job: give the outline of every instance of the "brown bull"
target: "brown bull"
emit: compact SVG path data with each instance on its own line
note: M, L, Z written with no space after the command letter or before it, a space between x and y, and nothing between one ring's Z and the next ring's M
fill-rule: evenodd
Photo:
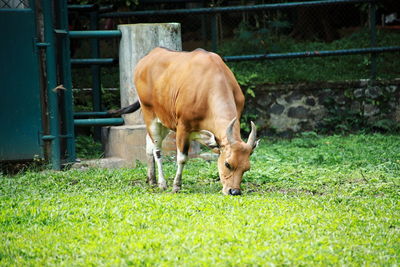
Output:
M137 64L135 71L135 83L148 134L146 151L148 156L148 178L150 183L156 183L154 158L158 168L158 186L163 189L167 187L162 168L161 144L170 129L176 132L177 158L177 170L173 185L173 192L180 191L183 167L187 160L190 141L195 140L209 147L219 154L218 165L219 174L223 187L223 194L241 195L240 186L244 172L250 169L249 157L257 145L255 125L251 122L251 132L247 142L241 141L239 120L244 106L244 96L233 74L218 55L200 49L190 52L177 52L162 48L155 48Z

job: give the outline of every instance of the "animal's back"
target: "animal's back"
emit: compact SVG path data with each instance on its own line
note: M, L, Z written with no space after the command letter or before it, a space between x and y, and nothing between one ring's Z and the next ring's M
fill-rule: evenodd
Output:
M152 51L138 63L135 72L135 83L141 103L143 109L154 113L155 117L159 118L165 126L166 126L174 131L180 119L189 122L195 123L202 120L206 117L214 114L208 114L211 112L215 112L210 105L215 105L218 99L233 100L225 102L231 105L227 108L233 111L242 110L244 97L232 73L218 55L199 49L189 52L177 52L162 48L157 48ZM191 127L197 127L192 124Z

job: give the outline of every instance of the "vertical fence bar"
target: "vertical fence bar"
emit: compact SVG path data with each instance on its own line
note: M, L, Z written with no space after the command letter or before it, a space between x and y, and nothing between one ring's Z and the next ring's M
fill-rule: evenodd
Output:
M47 42L49 44L46 48L46 67L47 87L48 103L48 107L50 130L50 135L54 136L54 139L51 140L51 158L52 168L55 170L60 170L61 166L60 155L60 147L59 124L58 99L57 91L52 90L56 87L57 78L56 69L56 61L54 29L53 12L53 7L52 5L53 1L46 0L42 0L43 15L44 25L44 42Z
M201 20L201 34L203 42L203 46L206 46L207 44L207 26L206 28L207 22L207 16L205 14L201 14L200 16ZM204 9L205 5L205 0L203 0L202 2L202 6Z
M67 35L62 35L61 44L62 53L61 55L62 83L66 89L64 92L64 102L65 112L64 116L65 124L65 130L67 150L67 158L68 162L75 162L76 158L75 143L74 127L73 108L72 78L71 74L70 49L70 43L69 34L65 34ZM68 21L68 17L67 0L59 0L59 24L60 28L68 33L69 29Z
M101 84L100 65L91 65L92 81L92 90L93 112L97 112L101 111L102 107L101 88ZM100 58L99 45L99 41L97 38L93 38L90 40L91 52L91 58ZM90 12L90 30L98 30L98 10L94 11ZM101 140L101 129L98 127L94 127L94 136L96 140Z
M218 48L218 43L217 38L218 40L217 33L218 29L217 28L217 15L218 14L214 13L210 15L211 25L211 49L213 52L217 52Z
M369 21L370 27L370 46L372 47L376 47L377 45L376 21L376 5L375 1L372 1L369 5L369 15L370 23ZM371 71L370 69L371 75L371 79L373 82L376 78L377 72L377 53L372 52L371 55Z

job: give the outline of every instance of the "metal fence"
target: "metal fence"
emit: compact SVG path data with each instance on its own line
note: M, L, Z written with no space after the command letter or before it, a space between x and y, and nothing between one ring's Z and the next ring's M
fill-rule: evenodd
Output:
M295 2L272 4L255 4L256 0L247 5L229 6L199 7L186 9L181 5L181 9L146 10L134 11L121 11L102 14L101 17L106 18L121 19L130 23L143 22L157 22L174 21L182 23L182 33L185 41L197 41L201 38L205 41L216 41L212 46L212 50L217 50L217 44L226 41L238 34L246 28L255 32L261 37L266 37L267 34L276 36L283 35L289 35L297 39L317 39L331 41L340 37L340 28L357 27L364 26L368 21L368 4L375 1L361 0L324 0L320 1ZM204 5L204 2L196 5ZM193 4L189 7L197 6Z
M0 9L14 9L29 8L29 0L0 0Z
M243 1L217 1L231 6L215 5L215 1L183 1L168 1L164 4L157 3L138 6L135 11L127 11L99 12L99 29L115 29L119 23L143 23L180 22L182 29L183 50L190 50L200 47L217 52L227 61L241 61L264 60L263 63L257 63L257 69L267 73L266 68L276 67L276 71L280 72L278 65L283 63L273 63L269 60L285 59L293 69L297 66L297 58L330 56L329 60L316 58L315 63L308 71L313 72L325 64L330 65L327 69L334 79L350 79L356 76L356 79L375 78L378 71L378 77L388 79L397 77L399 73L396 64L383 64L398 56L399 46L399 29L385 23L385 16L397 11L399 5L382 5L379 1L367 0L330 0L265 4L266 1L244 1L247 5L242 5ZM106 55L117 56L118 43L106 41L108 48L113 47L115 52L107 50ZM302 77L285 77L276 81L293 82L302 81ZM102 64L114 64L116 60L108 59ZM350 58L343 58L342 55L354 55ZM85 64L83 60L72 63ZM144 3L156 1L141 1ZM304 63L297 67L302 68ZM86 25L91 24L87 20Z
M400 74L399 57L400 45L399 26L387 24L386 16L397 10L400 5L382 5L379 1L369 0L330 0L265 4L266 1L253 1L245 5L240 5L244 1L229 1L226 6L212 6L206 1L163 1L168 4L160 4L161 1L146 1L141 2L156 2L158 3L139 6L134 11L118 10L110 11L112 7L99 8L95 5L70 5L70 29L69 35L72 39L72 51L79 51L79 46L74 47L74 43L82 43L76 38L91 38L90 44L91 52L82 58L82 54L70 62L75 65L91 66L93 90L93 111L102 111L100 87L118 87L118 81L111 85L100 81L100 73L118 72L117 69L99 68L100 65L112 65L117 63L118 51L118 38L104 38L121 36L116 28L118 24L129 23L152 23L181 22L183 46L183 50L192 50L199 47L218 52L239 77L244 77L244 83L251 83L255 76L264 82L280 83L328 80L350 80L383 78L387 79L398 78ZM79 77L85 76L79 70ZM82 87L90 87L89 83Z

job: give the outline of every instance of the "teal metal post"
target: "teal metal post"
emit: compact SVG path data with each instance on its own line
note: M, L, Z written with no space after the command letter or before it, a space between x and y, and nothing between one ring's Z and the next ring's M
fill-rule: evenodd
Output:
M62 72L63 84L66 89L64 92L64 100L65 114L64 114L66 138L67 154L67 162L75 162L76 158L75 143L73 109L73 104L72 81L71 70L70 47L70 42L69 35L67 34L61 36L61 45L62 53L61 57L62 63ZM68 17L67 0L59 0L59 27L67 32L68 32L69 28L68 23Z
M369 6L370 26L370 38L371 38L370 42L370 46L372 47L376 47L377 43L376 24L376 4L373 0L373 2L371 2ZM377 54L375 53L371 53L371 79L372 81L376 80L377 70Z
M91 65L92 79L92 92L93 112L97 112L101 111L102 107L101 90L101 84L100 65ZM96 38L90 40L91 50L91 58L99 58L100 54L99 49L99 40ZM98 30L98 11L96 10L91 12L90 13L90 30ZM94 137L97 141L101 139L101 129L98 127L94 127Z
M60 157L60 148L59 125L58 98L58 94L54 89L57 85L56 69L55 36L53 21L53 7L52 5L53 1L46 0L42 0L43 15L44 25L44 42L48 43L48 46L46 48L46 67L47 85L48 107L50 130L50 135L54 136L54 139L51 140L51 158L52 168L55 170L60 170L61 166Z

